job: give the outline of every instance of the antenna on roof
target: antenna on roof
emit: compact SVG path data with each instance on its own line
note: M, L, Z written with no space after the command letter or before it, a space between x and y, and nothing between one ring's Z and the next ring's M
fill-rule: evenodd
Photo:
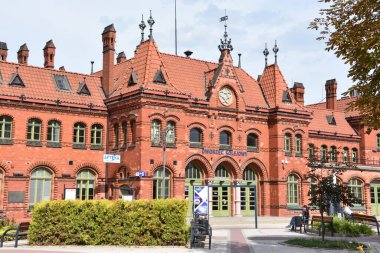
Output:
M177 10L176 0L175 1L175 55L177 55L177 13L176 8Z

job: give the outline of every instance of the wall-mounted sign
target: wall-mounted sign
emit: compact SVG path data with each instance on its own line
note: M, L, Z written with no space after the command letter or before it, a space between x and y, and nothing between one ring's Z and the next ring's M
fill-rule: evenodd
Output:
M146 176L146 172L144 171L139 171L135 173L135 176L140 177L145 177Z
M64 197L65 200L75 200L76 198L76 189L74 188L65 188Z
M23 203L25 200L25 192L21 191L11 191L9 192L8 193L8 203Z
M194 209L194 214L207 214L207 216L209 212L208 211L208 186L194 186Z
M108 163L120 163L120 155L106 154L104 154L103 157L103 162Z
M247 156L247 151L239 151L227 150L209 149L203 149L202 152L204 154L212 154L221 155L238 156Z

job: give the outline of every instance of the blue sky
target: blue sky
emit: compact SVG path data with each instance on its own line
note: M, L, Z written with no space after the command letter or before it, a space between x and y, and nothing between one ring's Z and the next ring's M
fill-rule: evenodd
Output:
M302 82L305 87L305 99L307 104L319 102L324 98L324 85L326 80L336 78L338 83L338 94L344 92L352 83L347 77L348 67L331 52L325 52L323 42L314 40L318 32L307 29L309 22L318 14L318 10L324 6L317 0L177 0L178 38L178 54L182 55L185 50L193 51L193 58L216 62L219 57L218 45L224 31L223 23L219 23L219 18L224 15L224 10L227 9L228 21L228 34L232 40L234 64L238 62L238 53L242 53L242 67L255 78L264 70L264 57L262 53L266 42L271 53L268 58L269 63L275 62L272 50L276 39L279 48L278 63L290 88L296 82ZM101 0L68 0L64 1L50 0L36 0L30 1L8 0L1 3L2 22L0 22L0 41L8 42L8 61L17 62L16 52L23 43L27 43L30 51L29 65L43 66L43 47L48 40L53 39L56 46L55 68L64 65L67 71L90 73L90 60L95 60L95 69L100 70L102 62L102 52L101 33L106 25L114 22L117 32L117 52L125 51L127 58L131 57L141 37L138 25L144 13L145 22L151 8L155 22L153 34L160 51L174 54L174 0L142 0L138 1L112 0L107 1Z

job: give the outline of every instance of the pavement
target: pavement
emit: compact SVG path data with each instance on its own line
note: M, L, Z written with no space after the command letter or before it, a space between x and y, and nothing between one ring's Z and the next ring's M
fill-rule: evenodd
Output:
M212 245L212 249L208 250L207 244L205 249L190 249L186 247L132 247L110 246L47 246L43 247L37 246L29 246L27 240L21 240L17 249L13 248L15 242L5 242L5 247L0 249L0 253L32 253L37 252L56 253L60 252L73 253L141 253L145 252L170 253L176 253L189 252L202 253L206 252L213 253L301 253L329 252L327 253L340 252L350 252L343 250L335 250L315 249L287 246L283 242L291 238L314 237L318 237L317 235L303 234L297 233L286 228L290 219L281 217L258 217L258 229L255 229L254 218L248 217L226 217L224 218L211 218L210 223L213 229ZM370 236L368 237L351 237L346 239L359 242L368 243L374 249L370 252L376 252L380 253L380 236ZM339 239L339 237L333 237L333 239Z

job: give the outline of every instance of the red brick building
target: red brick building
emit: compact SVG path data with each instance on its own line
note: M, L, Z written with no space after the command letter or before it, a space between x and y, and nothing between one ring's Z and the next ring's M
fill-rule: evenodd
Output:
M53 41L48 41L44 48L44 68L27 65L29 51L25 43L18 51L18 63L7 62L7 45L0 42L0 209L9 217L26 218L31 207L38 201L64 199L64 188L76 188L75 199L117 199L185 198L192 199L193 185L209 185L211 216L253 215L255 211L253 203L256 189L259 215L290 215L301 206L308 203L308 192L312 183L306 178L308 157L315 156L335 166L351 165L339 182L347 184L364 203L354 208L366 213L379 214L380 179L379 168L380 132L367 133L367 127L360 124L361 116L356 112L344 113L347 103L356 97L337 99L335 79L326 81L326 102L304 106L304 85L296 82L290 89L277 63L266 66L257 81L240 67L233 64L231 43L226 34L214 56L217 62L209 62L160 52L151 32L147 41L143 37L132 58L127 59L124 53L119 53L115 64L116 29L111 24L102 32L103 52L103 70L89 75L54 68L55 47ZM102 156L106 153L120 154L122 163L104 165ZM163 131L166 135L165 165L163 163ZM146 174L141 177L135 176L139 171Z

